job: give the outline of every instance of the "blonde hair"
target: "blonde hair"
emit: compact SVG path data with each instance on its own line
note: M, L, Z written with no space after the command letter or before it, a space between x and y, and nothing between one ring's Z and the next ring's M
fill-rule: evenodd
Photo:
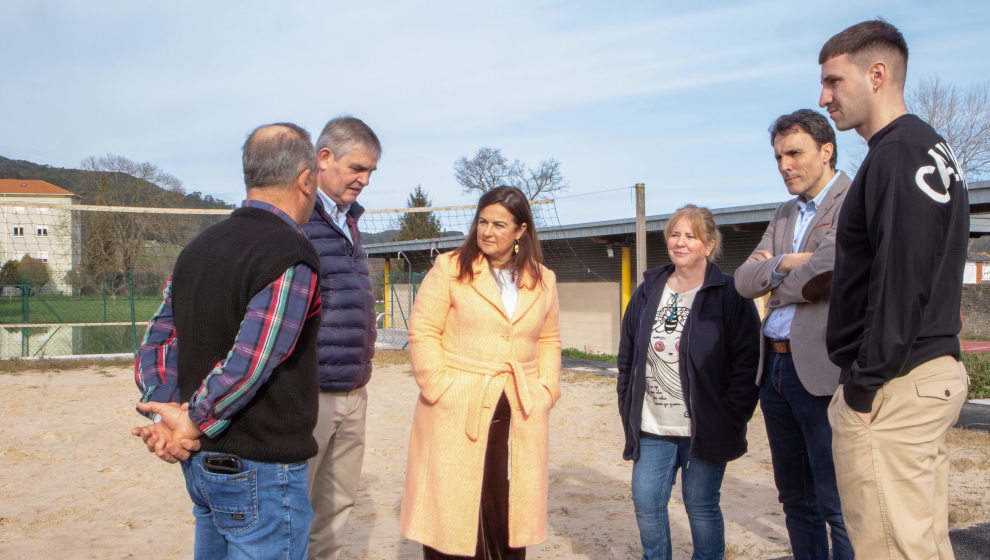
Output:
M722 246L722 238L711 211L705 207L699 207L691 203L676 210L666 223L664 230L665 239L669 239L673 226L682 219L687 219L694 234L706 244L714 242L713 249L707 259L713 261L717 260L721 254Z

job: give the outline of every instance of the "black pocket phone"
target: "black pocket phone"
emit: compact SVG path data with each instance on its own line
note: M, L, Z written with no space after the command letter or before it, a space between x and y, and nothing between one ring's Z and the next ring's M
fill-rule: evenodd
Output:
M206 472L217 474L236 474L243 471L241 459L237 455L222 454L220 455L210 455L205 457L203 462Z

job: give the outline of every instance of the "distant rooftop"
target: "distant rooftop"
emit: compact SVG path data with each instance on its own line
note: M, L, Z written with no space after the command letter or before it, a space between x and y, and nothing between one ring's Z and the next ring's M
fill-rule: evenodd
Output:
M618 219L562 225L540 228L539 237L541 241L635 234L635 217L626 217ZM773 216L777 208L783 201L711 209L717 225L737 229L762 230ZM463 242L464 234L424 240L396 241L363 245L370 256L383 256L397 251L412 252L417 251L446 250L458 247ZM970 231L972 236L990 234L990 215L979 215L990 211L990 181L977 181L968 184L968 196L971 210ZM673 212L646 216L646 231L662 231Z
M11 195L26 195L67 196L77 196L69 191L43 180L15 179L0 179L0 196Z

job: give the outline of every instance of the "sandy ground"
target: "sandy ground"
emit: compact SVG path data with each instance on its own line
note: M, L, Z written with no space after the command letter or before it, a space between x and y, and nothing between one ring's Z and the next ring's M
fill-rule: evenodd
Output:
M142 419L132 410L137 394L129 368L100 366L83 369L0 374L0 559L110 558L191 558L194 522L179 467L155 459L128 430ZM626 559L639 557L640 552L629 487L631 464L620 459L622 438L614 395L614 380L581 373L564 372L563 397L551 417L549 539L529 550L531 559ZM400 537L396 527L404 473L408 432L417 391L402 353L383 353L369 389L368 443L359 502L352 516L344 559L418 559L420 547ZM786 534L775 492L762 418L757 414L750 425L750 453L729 465L722 490L729 558L777 558L788 554ZM950 442L953 459L950 518L955 529L990 520L990 436L983 432L953 431ZM690 557L689 529L676 487L670 510L676 558Z

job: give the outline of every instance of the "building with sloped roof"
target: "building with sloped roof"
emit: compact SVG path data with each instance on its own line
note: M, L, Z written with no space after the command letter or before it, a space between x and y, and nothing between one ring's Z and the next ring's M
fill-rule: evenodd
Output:
M636 247L634 210L630 209L630 217L586 223L558 225L539 229L538 235L543 249L545 264L556 273L560 298L561 334L564 346L594 352L614 354L618 344L620 318L629 295L638 283L635 263L630 262ZM746 260L758 243L781 201L711 209L723 238L723 253L718 265L730 274ZM441 238L423 240L368 243L364 245L369 257L405 261L416 271L427 270L436 254L458 247L464 240L464 234L448 235ZM968 184L971 219L970 238L990 236L990 181L978 181ZM646 216L646 267L653 267L669 262L662 230L673 213ZM389 314L396 319L392 325L401 328L411 306L414 291L400 285L389 307ZM990 272L990 262L980 268Z
M78 197L74 193L43 180L13 179L0 179L0 254L0 264L13 260L21 260L26 254L48 264L50 275L49 287L58 292L69 294L71 290L67 277L70 270L79 263L78 241L80 237L78 227L73 221L70 208Z

